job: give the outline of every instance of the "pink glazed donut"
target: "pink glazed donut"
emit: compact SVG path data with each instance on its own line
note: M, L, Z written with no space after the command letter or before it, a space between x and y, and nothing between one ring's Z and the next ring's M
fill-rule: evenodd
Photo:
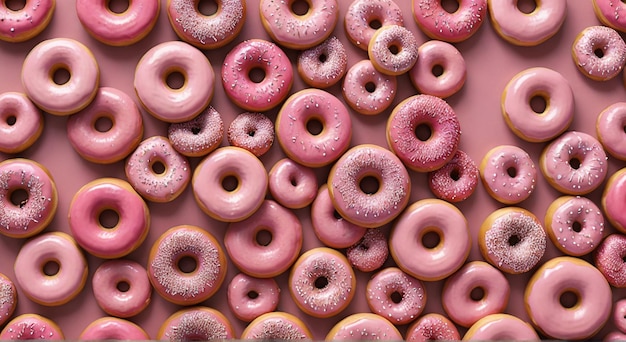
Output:
M152 288L144 267L134 261L117 259L106 261L97 268L93 276L92 281L93 294L100 308L108 314L113 316L125 318L135 316L144 310L150 303Z
M431 40L419 46L417 61L414 66L409 72L409 76L412 83L420 93L446 98L458 92L464 85L466 78L466 64L462 55L454 45L446 42L435 40Z
M395 76L403 74L409 71L416 63L418 56L418 48L419 46L415 37L411 31L403 26L395 25L388 25L380 28L375 32L368 46L368 56L374 67L381 73Z
M371 277L366 286L366 297L368 305L372 312L386 318L395 325L400 325L409 323L416 319L424 310L427 299L426 291L422 282L408 275L398 268L394 267L390 267L382 270Z
M418 1L412 1L413 5L413 16L420 29L431 38L453 43L464 41L473 35L481 26L487 15L487 0L462 0L458 1L458 9L452 13L443 8L440 0L422 0Z
M406 209L397 221L391 233L389 240L391 255L401 269L420 280L429 281L441 280L451 275L461 267L469 255L471 244L471 238L467 221L462 212L452 205L444 201L436 199L424 199L414 203ZM424 244L423 238L429 233L438 235L438 244L431 248Z
M626 263L623 261L626 256L626 236L619 234L611 234L603 240L593 255L594 262L597 268L604 276L611 285L618 288L626 288Z
M607 182L602 197L602 206L605 214L612 226L622 233L626 233L626 212L621 204L626 200L626 168L623 168L614 173Z
M33 340L37 339L44 340L64 340L65 338L59 326L51 320L38 314L23 314L14 318L5 326L0 334L0 340Z
M105 44L113 46L127 46L135 43L147 36L156 24L160 10L160 1L151 0L135 1L128 1L128 7L123 12L119 13L113 12L109 6L109 1L105 0L76 0L76 13L80 22L87 32L99 41Z
M518 7L518 2L514 0L501 1L488 0L488 6L493 25L496 32L504 39L510 43L520 46L535 46L544 42L556 34L562 26L567 13L567 0L558 0L540 1L535 3L535 8L529 13L522 12Z
M299 54L297 61L297 65L298 71L303 81L310 86L318 88L328 88L340 81L342 77L346 74L347 66L347 55L346 50L341 41L333 35L320 44L304 51Z
M622 341L626 340L626 334L620 331L614 331L604 336L603 341Z
M368 115L376 115L386 110L392 103L395 98L397 91L397 80L395 76L386 75L376 70L370 60L366 59L358 62L349 68L343 81L342 92L345 101L351 108L361 114Z
M299 164L288 158L284 158L275 163L269 172L269 189L272 196L277 202L286 207L292 209L301 209L311 204L317 195L318 188L317 179L314 171L311 169Z
M337 213L331 200L327 185L323 184L320 188L315 199L312 204L311 209L311 222L316 236L325 245L336 249L349 247L357 243L363 237L366 232L366 228L354 224L346 220Z
M540 338L530 324L512 315L506 314L492 314L482 318L470 327L464 336L463 340L485 341L496 340L505 340L510 341L514 340L525 341L538 341Z
M46 112L55 115L66 116L78 112L91 103L97 93L99 81L99 66L90 50L80 42L67 38L56 38L42 41L31 50L26 57L23 64L21 79L26 94L37 106ZM70 77L67 82L60 84L55 81L54 74L61 70L68 72Z
M608 0L593 0L594 11L598 19L605 25L613 28L622 32L626 32L626 17L621 14L626 10L626 6L622 3L618 1Z
M619 102L609 106L602 111L598 117L596 127L596 131L598 139L602 144L605 150L614 157L626 161L626 144L622 143L626 140L626 102Z
M451 202L460 202L465 200L473 194L478 185L479 173L479 169L469 155L458 149L453 158L441 168L428 174L428 183L431 190L436 197Z
M330 330L325 339L328 341L343 340L349 341L364 340L378 340L399 341L403 340L403 337L394 325L386 319L376 314L370 313L358 313L347 316L340 321Z
M483 158L480 167L480 173L483 184L490 195L496 200L505 204L517 204L527 199L534 192L537 176L537 171L534 163L528 153L519 147L512 145L500 145L489 150Z
M626 299L622 299L614 303L613 318L613 323L621 332L626 334Z
M246 322L249 322L266 313L276 310L280 299L280 289L276 281L271 278L264 279L252 277L243 273L238 273L231 281L228 287L227 298L229 307L232 313L239 319Z
M25 0L23 9L15 10L11 9L6 5L7 1L0 2L0 40L11 42L22 42L30 39L34 37L44 30L52 19L56 4L54 0Z
M235 335L233 328L230 322L221 312L209 307L198 306L190 308L182 309L174 313L165 320L161 326L156 338L158 340L181 341L213 341L234 339Z
M172 123L168 128L168 138L175 150L187 157L201 157L206 155L219 147L223 139L224 130L224 126L221 114L210 105L203 112L193 119L189 121L178 123Z
M4 274L0 273L0 325L6 323L13 314L16 308L17 304L17 290L13 282Z
M261 340L277 340L281 341L290 340L312 340L313 336L304 322L294 315L284 312L270 312L260 316L248 325L243 332L240 338L244 340L246 339Z
M389 254L389 248L386 235L382 232L381 228L371 228L366 230L365 235L356 243L346 249L346 255L351 265L362 272L371 272L381 268L387 259Z
M417 342L423 342L436 340L449 341L460 340L460 336L457 327L449 319L442 315L435 313L430 313L422 316L416 321L408 327L406 335L406 341Z
M265 115L261 113L255 113L248 112L237 115L230 125L227 132L227 138L230 145L242 148L254 154L255 156L260 157L269 151L273 144L274 140L274 122Z
M0 152L5 153L18 153L23 151L30 147L40 136L43 130L43 116L41 112L28 98L25 94L14 92L7 92L0 94Z
M346 14L344 23L347 38L356 46L364 50L367 50L372 37L378 28L389 25L395 25L404 26L404 21L400 7L392 0L354 0L350 5Z
M576 38L573 43L572 50L572 56L575 64L582 74L593 80L600 81L607 81L617 76L623 68L626 61L626 44L618 32L611 28L604 26L591 26L584 29Z
M81 333L78 338L80 340L94 341L113 340L149 340L149 336L141 327L134 323L123 319L111 317L102 317L90 323Z
M587 198L578 196L563 196L553 201L548 208L545 217L545 228L553 243L563 253L574 256L580 256L585 255L591 252L599 245L603 238L604 226L604 218L602 212L594 202Z

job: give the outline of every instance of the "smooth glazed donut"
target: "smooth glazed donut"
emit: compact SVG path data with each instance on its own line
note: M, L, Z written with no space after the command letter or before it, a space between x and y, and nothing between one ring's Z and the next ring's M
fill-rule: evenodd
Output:
M602 197L602 207L607 218L613 227L622 233L626 233L626 212L621 204L626 200L626 168L622 168L612 175L607 182Z
M15 10L11 9L7 6L6 1L0 2L0 39L9 42L22 42L30 39L36 36L46 28L52 19L56 4L54 0L25 0L23 9Z
M389 254L389 248L386 235L382 232L381 228L371 228L366 230L365 235L355 244L347 248L346 255L351 265L362 272L371 272L381 268L387 259Z
M277 202L286 207L292 209L301 209L311 204L317 195L318 187L316 175L313 170L297 163L287 157L276 162L269 172L269 190L272 196Z
M212 14L206 15L200 12L198 8L198 1L190 0L167 0L167 12L170 24L179 38L201 49L215 49L223 46L234 40L238 35L243 27L246 16L246 2L241 0L222 0L214 1L218 9Z
M366 232L366 228L354 224L344 219L336 211L331 200L327 185L323 184L320 188L316 197L311 206L311 222L315 233L318 239L327 246L334 248L347 248L357 243L363 237Z
M406 335L406 341L419 342L433 341L434 340L451 341L460 340L460 335L455 325L449 319L442 315L435 313L430 313L420 317L420 318L408 327Z
M615 326L621 332L626 334L626 299L622 299L614 303L613 318L613 322Z
M171 228L161 235L154 244L150 252L147 271L150 281L157 293L170 302L180 305L190 305L197 304L213 296L220 287L225 277L227 268L226 256L218 242L209 232L198 227L187 225L182 225ZM192 259L195 265L193 270L188 272L182 268L181 261L186 258Z
M99 83L99 66L90 50L80 42L67 38L56 38L43 41L34 47L28 54L23 63L21 79L26 95L41 109L49 114L65 116L76 113L88 106L96 95ZM59 84L54 79L54 74L61 69L68 72L70 77L67 82Z
M357 313L348 316L340 321L330 330L325 339L328 341L341 340L353 341L358 340L378 340L401 341L403 337L394 325L386 319L378 315L371 313Z
M210 105L199 115L190 121L178 123L172 123L168 128L168 138L176 151L188 157L201 157L206 155L218 148L223 139L224 130L224 126L221 114Z
M395 25L389 25L379 28L373 35L368 47L368 56L374 67L381 73L395 76L403 74L409 71L416 63L418 56L418 48L419 46L415 37L411 31L403 26Z
M386 318L392 323L396 325L400 325L409 323L416 319L424 310L427 299L426 291L422 282L408 275L398 268L394 267L390 267L382 270L371 277L366 286L366 297L368 305L372 312Z
M428 183L431 190L434 195L439 198L451 202L460 202L465 200L473 194L478 185L479 173L479 169L469 155L458 149L453 158L441 168L428 174Z
M149 336L141 327L134 323L123 319L111 317L102 317L92 322L83 330L78 338L80 340L96 341L113 340L149 340Z
M554 245L565 254L576 256L581 256L592 252L602 241L604 229L604 218L601 211L595 203L588 198L576 196L563 196L553 201L548 208L545 217L545 228Z
M82 253L72 237L64 232L51 232L38 235L24 244L15 258L14 269L16 282L27 297L36 303L47 306L57 306L65 304L75 297L84 287L87 277L87 263ZM55 274L49 275L45 269L47 264L55 264L58 268Z
M304 51L299 54L297 61L297 68L300 76L305 83L316 88L328 88L340 81L342 77L346 74L347 66L347 53L341 41L333 35L320 44Z
M626 32L626 17L621 15L626 9L626 7L623 2L611 0L593 0L594 11L598 19L605 25L613 28L622 32Z
M584 260L571 257L556 257L544 263L530 279L525 290L525 302L526 310L535 327L550 338L572 340L587 339L596 334L610 318L612 303L611 288L602 274L594 267ZM567 293L576 295L576 303L568 308L561 303L562 296Z
M261 113L255 113L248 112L237 115L228 128L227 137L230 145L242 148L250 152L259 157L267 153L273 144L274 140L274 124L267 116Z
M535 188L537 173L534 163L528 153L519 147L512 145L500 145L489 150L483 158L480 167L480 172L482 183L489 194L496 200L505 204L516 204L525 200L531 195Z
M25 94L14 92L7 92L0 94L0 152L5 153L18 153L23 151L30 147L40 136L43 130L43 116L41 112L28 98Z
M264 166L258 158L246 150L236 147L223 147L214 151L202 161L196 168L193 175L192 184L193 193L197 203L204 212L215 219L225 222L232 222L241 221L252 215L262 205L268 186L268 176ZM235 188L230 190L224 182L230 178L234 178L236 182Z
M276 310L280 299L280 289L276 281L272 278L263 279L252 277L243 273L238 273L231 281L228 287L227 298L229 307L232 313L239 319L246 322L249 322L266 313Z
M212 308L199 306L191 308L182 309L169 316L163 323L160 328L156 338L158 340L183 341L208 341L234 339L235 335L232 325L226 317L218 311Z
M0 334L0 340L32 340L36 339L53 340L64 340L65 338L59 326L51 320L38 314L23 314L14 318L5 326Z
M582 74L593 80L600 81L606 81L611 79L618 75L623 68L626 62L626 44L618 32L611 28L604 26L591 26L584 29L576 38L573 43L572 50L572 56L575 64Z
M147 273L143 266L134 261L117 259L104 262L97 268L92 278L92 285L94 297L100 308L108 314L113 316L125 318L134 316L140 313L150 304L150 300L152 289Z
M215 75L212 65L206 56L200 51L187 43L178 41L170 41L156 45L146 52L138 62L134 77L134 89L143 107L153 116L162 121L171 123L189 121L201 113L211 102L214 92ZM168 77L179 74L185 80L180 88L173 88L167 81Z
M504 39L512 44L520 46L535 46L544 42L556 34L563 24L567 11L567 0L545 0L535 2L535 8L529 13L522 12L518 7L518 2L515 0L504 1L500 0L488 0L488 6L492 24L496 32Z
M249 324L242 333L240 339L269 340L312 340L313 336L303 321L291 314L284 312L270 312L260 316Z
M432 40L422 44L418 49L417 57L417 61L414 66L409 72L409 76L412 83L420 93L445 98L451 96L456 93L463 87L466 77L466 64L462 55L454 45L446 42L436 40Z
M603 339L603 341L622 341L626 340L626 334L620 331L613 331L606 335Z
M609 106L602 111L598 117L596 127L596 131L598 139L601 143L606 151L616 158L622 160L626 160L626 144L622 143L626 140L626 102L619 102Z
M57 210L58 198L56 186L49 171L42 165L32 160L17 158L15 159L8 159L0 163L0 234L16 238L26 238L37 234L46 228L53 219ZM22 191L26 193L26 198L17 203L12 197Z
M404 26L404 22L401 10L397 4L392 0L354 0L350 5L345 16L344 24L347 38L356 46L364 50L367 50L372 37L379 27L394 25Z
M495 340L503 340L536 341L540 339L531 325L512 315L506 314L492 314L482 318L470 327L462 339L465 340L486 341Z
M409 274L421 280L434 281L443 279L451 275L461 267L469 255L471 243L471 239L467 221L462 212L452 205L444 201L436 199L424 199L414 203L406 209L396 222L389 239L389 244L392 257L400 268ZM434 233L439 236L437 246L429 247L424 242L425 235Z
M543 142L551 140L563 133L571 124L574 114L574 95L567 79L557 72L548 68L534 67L523 71L514 76L507 85L502 95L502 113L507 124L513 133L522 139L531 142ZM546 102L545 109L541 112L537 112L531 105L531 101L535 98L539 98Z
M603 240L593 255L594 262L597 268L604 276L611 285L618 288L626 288L626 263L623 261L626 256L626 236L619 234L611 234Z
M16 308L17 304L17 291L15 286L13 282L4 274L0 273L0 325L4 325L9 319L13 314Z
M361 114L370 115L378 114L386 110L392 103L395 98L397 91L397 80L395 76L386 75L376 70L369 59L358 62L350 67L344 78L342 88L342 93L345 101L351 108Z
M458 10L451 13L442 7L441 0L412 0L412 6L413 16L420 29L431 38L448 42L461 42L471 37L481 26L487 15L487 0L458 0Z

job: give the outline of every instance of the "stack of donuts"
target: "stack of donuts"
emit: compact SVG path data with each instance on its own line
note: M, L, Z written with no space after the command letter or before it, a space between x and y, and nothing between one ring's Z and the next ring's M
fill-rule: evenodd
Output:
M381 339L394 340L525 339L626 339L626 217L623 208L626 196L626 105L623 101L626 57L626 5L616 0L594 0L583 5L571 0L516 1L482 0L130 0L0 0L0 69L0 254L6 262L0 264L0 339L166 340L263 339Z

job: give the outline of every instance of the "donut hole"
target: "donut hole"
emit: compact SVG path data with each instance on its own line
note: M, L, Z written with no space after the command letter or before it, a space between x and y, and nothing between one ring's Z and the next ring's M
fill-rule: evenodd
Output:
M195 257L189 256L185 255L187 256L182 256L177 262L176 264L178 269L183 273L187 274L192 273L196 271L198 262L197 261Z
M452 169L449 175L450 177L453 181L457 181L461 178L460 171L461 170L454 168L456 169Z
M184 87L186 80L185 75L179 71L172 71L167 74L165 78L166 85L171 89L174 90L178 90Z
M441 243L441 238L440 233L434 230L430 230L423 234L421 238L421 242L424 247L428 249L434 249L438 247Z
M569 164L571 168L575 170L579 169L581 165L581 161L577 158L572 158L569 160Z
M66 67L62 66L57 68L52 71L51 77L53 81L56 85L63 85L69 82L71 78L70 70Z
M328 60L328 56L324 53L323 53L318 56L318 59L320 63L324 63Z
M576 221L572 224L572 230L577 233L581 232L582 230L582 224L580 222Z
M120 292L128 292L130 289L130 284L126 281L121 281L116 284L116 289Z
M360 250L364 252L368 251L370 247L367 243L364 243L363 241L357 245L358 250Z
M403 297L401 293L397 291L395 291L391 293L389 297L392 302L396 304L400 303L402 301Z
M392 44L388 46L388 49L391 54L396 55L401 51L401 47L399 45L395 44Z
M514 167L508 167L506 170L508 176L512 178L515 178L517 175L517 169Z
M42 266L42 272L47 276L54 276L58 274L60 270L60 263L56 260L47 260Z
M266 75L266 74L265 70L259 67L254 67L249 71L248 75L249 79L254 83L260 83L265 79Z
M376 88L376 84L373 82L367 82L364 87L367 92L371 93L375 92Z
M201 133L202 129L199 127L193 127L191 128L191 132L193 135L197 135Z
M271 232L265 229L261 229L256 233L255 238L256 243L261 246L268 246L271 242L273 237Z
M104 209L98 216L98 221L101 227L103 228L110 229L114 228L118 225L119 221L119 214L115 210L109 209Z
M333 217L337 220L342 220L343 218L339 213L337 210L333 210Z
M217 1L213 0L197 0L196 8L198 12L199 13L205 16L211 16L217 13L219 8Z
M158 175L161 175L165 173L166 169L165 165L162 161L156 160L158 161L154 161L151 165L151 168L152 172Z
M370 175L365 175L359 182L359 186L362 192L370 195L374 194L378 192L380 188L380 182L378 178L374 176Z
M110 117L106 116L102 116L102 117L97 118L94 123L94 129L99 132L103 133L107 132L111 130L113 126L113 121Z
M298 16L302 16L306 15L309 11L311 6L309 2L310 1L302 0L295 0L291 2L290 7L292 13Z
M599 58L603 58L605 53L604 52L603 48L599 47L595 49L594 48L593 52L595 56Z
M437 64L432 67L431 71L433 75L433 76L438 77L442 76L444 72L444 67L438 64Z
M117 14L121 14L125 12L129 9L130 5L130 0L107 0L106 8L111 12Z
M517 7L519 11L526 14L530 14L534 12L537 8L537 4L536 0L517 0Z
M483 288L481 287L476 287L472 289L470 293L470 299L474 301L479 301L483 300L485 296L485 292Z
M509 247L510 246L514 246L518 244L521 240L519 236L514 234L515 235L510 236L508 240Z
M9 115L6 119L5 121L7 125L12 126L16 124L17 118L15 115Z
M460 6L459 0L441 0L441 7L447 12L451 14L455 13L459 10Z
M296 178L292 176L292 177L289 178L289 181L292 186L296 187L298 184L298 182Z
M560 305L567 309L574 308L578 304L580 300L579 295L575 292L571 290L566 290L560 295L559 299Z
M540 95L535 95L533 96L532 96L529 102L531 108L535 113L540 114L544 113L547 108L547 101L545 97Z
M19 188L12 191L9 196L10 200L11 203L17 207L21 208L25 206L29 200L29 196L28 192L24 189Z
M256 133L256 130L253 128L249 128L246 133L249 137L254 137Z
M432 130L430 126L425 123L421 123L423 124L418 124L415 129L415 134L417 138L421 141L427 141L431 138L432 134Z
M320 276L315 279L314 284L315 288L319 289L323 289L329 284L328 279L324 276Z
M249 299L255 299L259 297L259 293L253 290L249 291L248 290L247 294L246 294Z
M311 117L306 123L306 129L311 135L316 136L322 133L322 132L324 128L324 124L321 119L316 117Z
M232 192L236 190L239 186L239 182L238 178L232 175L227 175L229 176L224 177L221 182L222 186L223 189L228 192Z
M3 2L6 8L13 11L19 11L25 8L26 4L26 0L4 0Z
M370 21L369 20L368 26L373 29L376 30L382 27L382 22L378 19L374 19Z

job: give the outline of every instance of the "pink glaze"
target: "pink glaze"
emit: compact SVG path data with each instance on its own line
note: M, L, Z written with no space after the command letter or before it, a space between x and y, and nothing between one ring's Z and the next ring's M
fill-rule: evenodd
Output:
M410 80L420 93L446 98L456 93L463 87L466 77L466 64L462 55L454 45L442 41L434 40L423 43L418 49L417 60L415 65L409 72ZM441 68L441 75L437 72L436 68Z
M48 170L42 164L26 159L16 158L18 159L7 159L0 163L0 234L18 238L25 238L37 234L47 227L56 214L58 196L56 186ZM17 190L25 190L28 195L27 199L18 204L14 204L11 200L11 195Z
M308 9L305 15L299 15L293 12L291 8L291 3L287 1L271 0L260 0L260 13L264 28L274 41L289 48L301 50L310 48L321 43L331 34L335 27L339 16L339 12L337 0L307 0Z
M69 117L67 124L67 136L74 149L85 159L97 163L112 163L120 161L129 155L141 142L143 135L143 121L141 113L132 98L123 92L114 88L101 87L98 92L93 102L82 111ZM106 132L99 131L96 126L98 119L107 119L111 122L111 126Z
M270 200L265 200L257 211L247 219L239 222L231 223L226 230L224 238L224 244L231 261L243 272L252 276L260 278L269 278L277 276L290 268L299 255L302 245L303 233L301 223L295 214L291 211ZM259 241L261 232L269 233L271 239L267 244Z
M246 150L236 147L222 147L213 152L198 165L194 172L192 184L193 193L197 203L206 214L220 221L229 222L241 221L252 215L261 205L265 196L268 185L268 177L263 164L256 156ZM236 189L230 191L224 187L223 182L228 177L234 177L237 181Z
M394 325L384 318L378 315L370 313L358 313L348 316L340 321L334 326L326 337L326 341L337 340L378 340L401 341L403 337Z
M87 263L82 253L72 237L64 232L52 232L41 234L25 243L17 254L14 265L15 278L18 285L29 299L41 305L52 306L63 305L75 297L84 287L87 276ZM50 262L58 265L58 272L53 275L47 275L44 271L44 265Z
M549 144L544 150L540 159L541 170L544 176L554 188L563 193L573 195L583 195L591 192L600 186L606 177L607 173L607 157L602 146L595 138L588 134L581 132L571 131L565 133Z
M48 318L35 314L23 314L16 317L7 324L0 333L0 340L32 340L36 339L47 340L65 340L64 336L61 330L57 324Z
M395 25L404 26L403 16L400 7L392 0L354 0L350 5L345 16L345 29L347 37L358 47L367 51L370 40L377 30L373 27L379 26Z
M406 99L397 105L392 112L387 123L387 141L389 146L408 168L418 172L426 172L435 170L442 167L453 158L459 145L461 134L460 124L456 114L450 105L440 98L429 95L415 95ZM430 131L429 137L422 141L416 134L416 128L424 126Z
M218 311L212 308L199 306L180 310L171 315L162 325L156 338L158 340L183 341L205 341L234 339L235 335L231 324L225 316Z
M481 261L472 261L465 265L445 282L442 293L442 304L449 317L456 323L464 327L470 327L480 319L488 315L503 312L508 303L510 291L510 287L508 281L502 273L488 263ZM474 298L472 292L477 289L483 290L481 298Z
M193 119L185 122L171 124L168 128L168 138L175 150L184 155L190 157L199 157L204 156L219 147L223 139L224 130L224 126L221 114L210 105L203 112Z
M408 172L400 161L393 153L379 146L368 144L364 144L353 147L338 160L329 173L328 180L330 197L337 211L347 220L355 224L369 228L379 227L393 220L402 212L408 203L411 192L411 184ZM361 182L368 177L376 179L379 188L372 193L365 192L360 186Z
M259 39L252 39L239 43L225 57L221 72L224 91L231 101L238 106L248 111L261 112L269 110L280 104L289 94L293 81L293 69L287 55L275 43ZM255 69L263 70L263 79L259 82L253 81L250 77L250 72Z
M613 323L622 333L626 334L626 299L621 299L614 303L613 318Z
M593 0L593 5L595 13L598 18L603 24L611 27L622 32L626 32L626 15L622 15L626 10L626 6L623 2L614 0Z
M302 320L295 316L284 312L271 312L263 315L254 320L246 327L241 336L240 339L269 340L312 340L313 336Z
M545 0L535 3L535 7L531 13L520 12L517 0L499 1L488 0L488 6L492 23L497 33L507 41L515 45L524 46L535 46L544 42L556 34L561 27L565 19L567 12L567 0Z
M99 41L108 45L117 46L125 46L130 45L144 38L152 29L156 23L160 9L160 1L150 0L128 1L128 8L121 13L114 13L109 7L107 0L76 0L76 13L79 20L87 32Z
M386 110L392 103L395 98L397 91L397 81L395 76L386 75L376 70L370 60L366 59L358 62L350 67L343 81L342 90L344 99L351 108L359 113L367 115L376 115Z
M604 225L604 218L602 213L596 204L588 198L576 196L564 196L552 202L547 211L545 222L545 228L548 232L553 244L564 253L573 256L581 256L589 253L595 249L603 239Z
M275 163L269 172L269 190L272 196L277 202L286 207L292 209L301 209L311 204L317 195L318 187L316 175L313 170L297 163L290 159L284 158Z
M511 145L501 145L491 149L485 156L480 166L480 173L483 184L491 196L498 201L505 204L517 204L527 199L534 192L537 176L537 171L533 162L529 154L519 147Z
M619 331L613 331L606 335L603 339L603 341L622 341L626 340L626 333L623 333Z
M586 339L597 333L609 319L611 313L612 299L611 289L604 277L595 267L583 260L570 257L556 257L543 264L531 278L525 290L526 306L527 312L535 326L549 337L557 339ZM560 303L560 296L566 292L572 292L576 294L577 302L572 308L566 308Z
M298 57L297 64L298 70L303 81L312 87L323 88L327 88L339 82L346 73L347 65L347 55L346 50L341 41L333 35L320 44L311 48L301 52Z
M607 107L599 115L597 120L596 131L598 139L602 144L605 150L613 156L621 160L626 160L626 144L622 143L626 140L626 102L618 102Z
M626 61L626 44L618 32L611 28L603 26L591 26L584 29L576 38L573 43L572 54L575 64L584 75L594 80L605 81L613 78L618 75L623 68ZM602 57L597 56L596 51L601 51Z
M327 185L323 184L320 188L316 197L311 207L311 222L315 233L318 239L327 246L334 248L347 248L357 243L363 237L367 230L363 227L353 224L346 220L337 213L331 200Z
M203 53L189 44L178 41L170 41L156 45L146 52L138 62L134 77L134 86L136 93L144 108L157 119L167 122L182 122L191 120L202 112L210 103L214 93L215 75L211 63ZM167 81L167 77L176 73L182 74L184 81L183 85L178 89L171 88Z
M487 341L494 340L506 340L510 341L514 340L523 341L536 341L540 339L535 331L530 324L513 315L505 314L493 314L485 317L476 322L464 335L463 340Z
M7 92L0 94L0 152L7 153L18 153L24 151L34 143L40 136L43 130L43 117L41 112L28 98L25 94L14 92Z
M574 95L567 79L557 72L553 70L541 67L535 67L523 71L514 76L507 85L502 96L502 113L510 129L520 138L530 142L545 142L553 139L565 131L571 124L574 114ZM531 100L536 97L541 98L545 101L546 107L540 114L531 108Z
M443 279L449 276L461 267L469 255L471 240L467 221L462 213L455 207L441 200L435 199L424 199L414 203L406 209L396 222L389 239L390 250L393 258L399 267L409 274L421 280L432 281ZM435 232L439 237L439 242L437 246L429 248L424 245L422 240L425 234Z
M371 228L366 230L365 235L358 242L347 248L346 255L351 265L362 272L371 272L381 268L388 258L389 252L389 248L386 235L382 232L381 228Z
M626 203L626 168L622 168L614 173L609 179L603 193L602 200L602 206L605 214L612 226L622 233L626 233L626 212L622 203Z
M408 275L398 268L394 267L390 267L382 270L377 273L368 281L366 289L366 297L368 305L373 312L387 319L392 323L396 325L400 325L409 323L416 319L424 310L427 298L425 290L422 282Z
M413 16L420 29L427 35L432 38L449 42L458 42L466 40L474 34L481 26L487 15L487 0L460 0L458 9L454 13L450 13L443 8L441 4L441 0L413 0Z
M623 261L626 256L626 236L619 234L612 234L605 238L598 247L594 255L593 255L595 264L598 269L612 286L619 288L626 288L626 262Z
M229 143L233 146L239 147L249 151L258 157L267 153L273 144L274 140L274 124L267 116L261 113L255 113L248 112L237 115L228 128L227 136Z
M418 56L418 44L416 39L412 32L403 26L395 25L390 25L379 28L374 35L368 46L368 56L374 66L379 72L389 75L400 75L409 71L416 63Z
M280 297L280 289L276 281L272 278L264 279L252 277L243 273L238 273L231 281L228 287L227 297L230 310L237 318L245 322L249 322L266 313L275 311L279 303Z
M5 275L0 273L0 325L4 325L9 319L13 314L16 308L17 304L17 291L15 286L13 282Z
M419 342L434 341L447 341L460 340L460 336L457 328L451 321L444 316L436 313L430 313L420 317L416 322L409 326L406 335L406 341Z
M27 95L36 105L47 113L64 116L76 113L89 105L96 95L99 82L99 69L98 64L90 50L80 42L67 38L57 38L42 41L29 52L24 61L21 76L22 84ZM58 85L52 77L57 70L65 70L69 72L70 78L66 83Z
M102 317L90 323L81 333L78 339L81 340L98 341L109 340L149 340L149 336L141 327L134 323L123 319L111 317Z
M0 40L11 42L22 42L30 39L36 36L47 27L53 16L56 4L54 0L26 0L22 9L16 11L9 8L4 0L0 5Z
M473 194L478 185L479 169L469 155L458 149L453 158L441 168L428 174L429 187L435 196L441 199L451 202L460 202L465 200Z
M92 287L95 299L101 309L110 315L125 318L135 316L144 310L150 303L152 288L146 272L145 268L136 262L129 260L118 259L106 261L97 268L92 278ZM124 284L127 288L120 288Z

